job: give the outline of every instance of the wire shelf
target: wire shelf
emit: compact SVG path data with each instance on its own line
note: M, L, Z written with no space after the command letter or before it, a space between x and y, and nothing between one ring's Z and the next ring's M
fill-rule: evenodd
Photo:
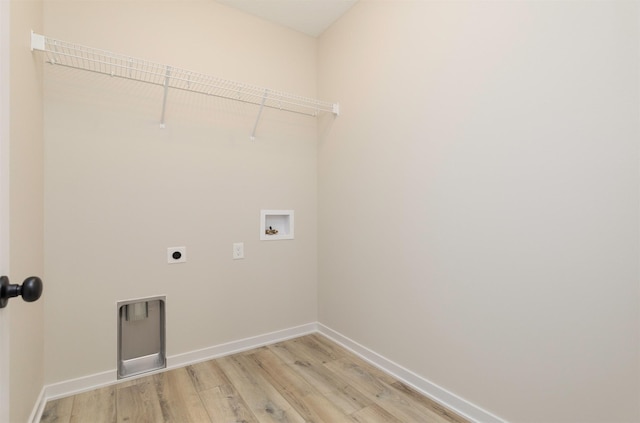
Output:
M32 33L31 46L32 50L44 51L46 62L54 64L147 83L164 87L165 91L161 121L163 127L167 89L176 89L239 101L260 106L259 117L263 107L297 113L316 117L321 111L339 115L339 104L332 103L223 79L167 65L156 63L103 50L58 40ZM255 127L252 139L255 134Z

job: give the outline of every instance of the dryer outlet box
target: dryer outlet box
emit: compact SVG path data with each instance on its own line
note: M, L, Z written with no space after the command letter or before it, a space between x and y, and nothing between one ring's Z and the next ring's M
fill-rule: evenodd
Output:
M179 247L169 247L167 250L167 260L169 264L182 263L186 262L186 247L183 246Z

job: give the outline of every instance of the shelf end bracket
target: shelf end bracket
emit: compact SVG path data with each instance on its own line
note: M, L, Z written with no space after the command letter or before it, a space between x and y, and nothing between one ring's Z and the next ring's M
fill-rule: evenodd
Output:
M45 36L35 33L32 29L31 31L31 51L37 50L42 51L46 50L45 49Z

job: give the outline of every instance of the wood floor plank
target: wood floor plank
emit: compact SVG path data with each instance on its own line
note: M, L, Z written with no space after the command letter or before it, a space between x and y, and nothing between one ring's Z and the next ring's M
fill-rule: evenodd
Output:
M245 400L255 417L262 423L276 423L295 422L302 423L305 421L271 384L267 381L256 371L257 365L255 362L246 356L240 356L234 355L218 359L218 363L224 372L232 382L235 388Z
M84 423L88 422L97 423L116 423L116 389L114 385L83 393L76 395L74 398L70 423Z
M338 348L337 344L333 344L329 345L324 342L324 337L316 334L312 334L292 340L294 344L299 344L306 347L308 352L319 361L323 363L330 362L345 357L345 349Z
M228 384L223 384L199 393L212 422L221 423L258 423L257 419L246 404L240 395L232 385Z
M164 421L163 413L158 396L155 385L152 378L145 378L144 380L140 380L136 383L125 386L118 387L116 391L116 414L118 423L156 423Z
M63 398L47 402L41 419L41 423L67 423L70 421L74 399L74 396Z
M266 349L255 353L250 356L258 365L264 376L283 396L307 422L345 422L354 423L351 418L339 408L332 403L312 385L308 383L305 379L270 350Z
M231 383L218 364L216 360L207 361L187 366L187 370L197 391L200 392L208 390L223 385L227 385Z
M358 390L376 402L380 406L400 420L410 422L436 423L444 421L438 414L411 398L405 396L391 385L378 378L359 363L346 359L341 359L325 364L325 366L342 375Z
M363 408L371 404L372 401L355 389L346 383L335 374L323 366L322 360L319 360L308 352L306 347L302 343L286 342L270 345L269 350L271 351L287 364L296 370L306 381L312 385L323 395L331 401L346 414L350 414Z
M332 355L336 357L336 359L345 359L352 362L357 363L358 366L379 379L389 384L390 384L396 381L394 377L372 365L354 353L350 351L320 334L313 334L313 339L315 344L322 346L323 349L332 351Z
M409 397L422 404L435 412L449 422L454 423L469 423L468 420L427 397L421 394L405 384L399 381L395 381L392 386Z
M217 361L212 360L199 363L187 367L188 372L212 421L215 422L244 422L249 423L258 421L253 414L222 369L220 367Z
M186 369L184 367L166 372L157 374L153 376L156 389L163 417L165 422L185 423L190 422L198 423L210 421L208 414L196 390Z
M382 422L387 423L407 423L395 417L383 408L376 404L372 404L352 414L352 417L355 422L360 423Z

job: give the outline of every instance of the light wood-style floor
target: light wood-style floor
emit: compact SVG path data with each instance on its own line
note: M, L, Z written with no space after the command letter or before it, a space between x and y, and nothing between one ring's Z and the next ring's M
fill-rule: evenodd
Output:
M314 334L241 353L120 383L115 385L53 401L47 403L41 422L131 423L146 422L198 422L271 422L362 423L389 422L460 423L468 422L320 335Z

